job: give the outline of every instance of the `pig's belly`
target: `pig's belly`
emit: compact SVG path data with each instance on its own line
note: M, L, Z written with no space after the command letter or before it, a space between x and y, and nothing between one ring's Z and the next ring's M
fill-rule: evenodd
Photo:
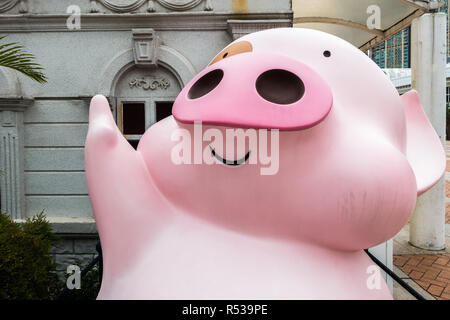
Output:
M105 276L98 299L393 299L383 277L366 271L373 263L363 251L355 252L343 252L328 249L309 244L251 237L214 227L188 223L173 226L162 232L137 261L132 261L126 272L110 278Z

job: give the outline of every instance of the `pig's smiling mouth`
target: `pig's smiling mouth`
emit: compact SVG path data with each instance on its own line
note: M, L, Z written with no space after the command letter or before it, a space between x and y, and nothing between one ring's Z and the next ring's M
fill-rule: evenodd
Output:
M234 160L228 160L219 156L211 146L209 146L211 150L212 155L218 160L224 164L226 165L233 166L237 166L242 164L246 162L248 159L250 155L250 151L247 152L245 156L240 159Z

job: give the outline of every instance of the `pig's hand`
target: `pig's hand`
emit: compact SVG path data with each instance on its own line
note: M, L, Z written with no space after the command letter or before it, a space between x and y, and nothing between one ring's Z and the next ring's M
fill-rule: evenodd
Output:
M402 100L404 107L406 117L407 129L407 157L414 172L416 179L418 191L419 195L425 192L438 182L444 173L446 165L446 156L440 138L429 121L421 105L418 93L414 89L402 95Z
M145 243L144 238L155 234L155 230L162 220L161 215L165 212L164 204L159 193L154 186L140 153L132 148L120 132L115 123L106 98L98 95L93 98L91 102L89 116L89 127L85 149L85 164L87 184L104 255L105 271L118 272L123 268L122 262L131 259L139 249L139 243Z
M121 134L116 125L111 112L108 102L104 96L96 95L91 101L89 112L89 127L86 144L86 148L91 146L99 151L99 149L106 150L111 149L118 141L121 135Z

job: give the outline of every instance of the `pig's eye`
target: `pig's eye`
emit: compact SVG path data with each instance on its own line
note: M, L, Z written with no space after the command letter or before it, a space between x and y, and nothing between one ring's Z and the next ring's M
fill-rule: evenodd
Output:
M323 55L328 58L329 57L331 56L331 52L327 50L323 52Z

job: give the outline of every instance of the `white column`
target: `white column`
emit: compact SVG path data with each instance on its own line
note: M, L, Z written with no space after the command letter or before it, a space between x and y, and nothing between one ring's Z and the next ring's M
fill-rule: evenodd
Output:
M14 219L21 219L25 217L24 179L23 160L23 113L33 102L32 100L19 98L0 98L0 211L9 215Z
M411 53L412 87L418 91L424 109L445 147L446 105L446 78L445 71L447 55L447 16L443 13L429 13L413 20L411 28ZM410 243L417 247L430 250L439 250L445 248L445 176L429 191L419 197L414 211L410 220Z

